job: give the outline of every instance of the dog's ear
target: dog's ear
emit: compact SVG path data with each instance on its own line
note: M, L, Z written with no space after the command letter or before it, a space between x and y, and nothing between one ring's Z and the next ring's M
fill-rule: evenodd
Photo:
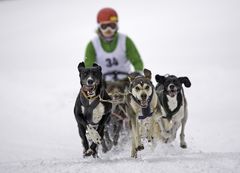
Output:
M180 77L177 79L181 80L179 81L185 85L185 87L189 88L190 86L191 88L191 83L189 79L187 78L189 77Z
M100 72L102 70L101 66L97 65L99 64L93 63L92 67L93 65L93 67L97 67L98 70L99 68Z
M79 71L83 68L85 68L85 63L84 62L80 62L78 66L78 71L81 72Z
M157 74L156 76L155 74L155 78L156 82L161 83L159 84L164 84L165 80L165 76L162 76Z
M133 72L134 73L130 73L128 76L129 80L131 81L129 82L133 81L136 77L140 75L141 74L137 72Z
M92 66L94 67L98 67L99 65L95 63L94 62Z
M152 74L150 70L146 69L145 68L143 72L145 77L151 80L151 76Z

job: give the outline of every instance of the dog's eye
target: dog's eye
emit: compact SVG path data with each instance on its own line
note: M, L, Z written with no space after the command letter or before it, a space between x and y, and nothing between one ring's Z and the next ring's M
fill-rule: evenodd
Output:
M173 80L173 83L176 84L178 83L178 80L174 79L176 80Z
M150 90L148 89L151 87L147 86L145 88L146 90Z
M83 71L82 74L83 76L87 76L88 72L87 71Z
M94 76L98 73L96 71L92 71L92 73Z
M138 90L139 92L140 88L138 86L135 88L137 92Z

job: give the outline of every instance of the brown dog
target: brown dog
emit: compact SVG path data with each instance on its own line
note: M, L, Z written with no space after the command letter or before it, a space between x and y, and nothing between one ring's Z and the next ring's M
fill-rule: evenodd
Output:
M158 122L161 116L160 107L159 101L153 85L151 81L151 71L147 69L144 69L144 76L139 74L135 72L129 75L130 85L129 90L130 93L127 98L128 109L127 109L131 124L132 132L132 142L131 157L137 158L137 152L144 149L143 142L142 140L145 139L153 144L155 139L160 139L160 128Z
M103 146L103 152L107 152L107 151L111 150L112 146L116 146L118 144L120 135L123 130L127 130L126 128L128 123L128 119L126 111L126 85L124 82L120 81L115 81L111 82L109 80L106 84L106 90L109 95L111 98L113 103L112 106L112 111L109 122L105 129L104 133L105 141L106 142Z

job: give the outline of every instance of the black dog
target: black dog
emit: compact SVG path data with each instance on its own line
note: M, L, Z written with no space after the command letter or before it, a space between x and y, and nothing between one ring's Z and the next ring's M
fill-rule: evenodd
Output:
M184 148L188 147L185 141L185 127L188 116L187 105L186 96L185 98L184 91L182 85L183 83L186 87L190 87L191 83L188 77L177 77L173 75L164 76L156 75L155 78L158 83L156 87L156 91L160 102L163 120L163 126L161 130L168 132L169 136L164 136L162 140L165 142L169 142L173 141L176 137L177 130L178 130L180 126L182 126L180 136L180 145L183 149Z
M100 99L107 100L111 99L105 90L103 86L101 67L94 63L92 68L85 68L84 62L81 62L78 66L78 68L80 79L81 88L76 100L74 110L75 117L78 124L79 134L81 138L84 149L83 154L84 157L89 156L97 157L97 146L102 143L104 133L104 129L105 125L109 118L111 113L112 104L108 102L104 102Z

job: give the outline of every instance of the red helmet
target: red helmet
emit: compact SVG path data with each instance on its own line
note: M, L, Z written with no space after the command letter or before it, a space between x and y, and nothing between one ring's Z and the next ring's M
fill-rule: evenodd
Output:
M114 9L110 8L104 8L100 10L97 15L97 23L108 22L118 22L118 17L117 13Z

